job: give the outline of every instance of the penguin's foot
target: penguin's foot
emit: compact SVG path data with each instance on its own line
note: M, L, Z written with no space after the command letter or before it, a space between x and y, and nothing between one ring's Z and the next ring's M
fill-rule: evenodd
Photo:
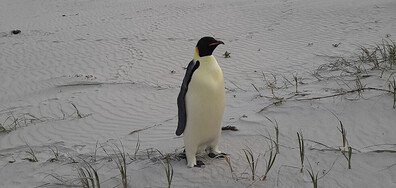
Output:
M210 154L209 152L208 156L211 158L224 158L229 155L225 153L220 153L216 154L211 152Z
M194 167L198 167L201 168L205 166L205 164L201 161L197 160L196 162L196 166L195 164Z
M184 150L183 153L179 153L178 157L182 159L186 159L186 154Z

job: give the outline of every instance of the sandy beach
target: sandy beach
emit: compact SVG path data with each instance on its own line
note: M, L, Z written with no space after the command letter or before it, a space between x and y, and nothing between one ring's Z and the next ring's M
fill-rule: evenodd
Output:
M396 126L395 91L396 63L379 58L378 66L365 56L365 49L371 56L376 48L392 49L392 41L396 41L396 0L316 0L205 0L201 1L185 0L35 0L31 1L3 0L0 7L0 188L51 187L82 187L82 179L78 169L94 169L97 173L101 187L123 187L121 174L116 162L124 155L127 187L168 187L166 168L173 169L172 187L313 187L310 172L318 175L317 187L396 187ZM204 154L197 156L206 164L204 168L186 168L186 161L178 156L183 150L183 138L175 135L178 120L176 100L187 66L193 57L195 44L202 36L211 36L226 43L215 50L214 55L223 71L226 91L226 103L222 126L235 126L239 131L223 130L219 146L221 151L229 154L228 160L211 158ZM305 155L301 174L301 156L297 133L303 136ZM250 151L257 165L253 173L244 151ZM263 180L271 154L274 158L276 145L279 149L272 167ZM341 130L346 130L344 143ZM351 170L347 167L350 158ZM231 57L223 56L227 51ZM347 151L351 147L351 158Z

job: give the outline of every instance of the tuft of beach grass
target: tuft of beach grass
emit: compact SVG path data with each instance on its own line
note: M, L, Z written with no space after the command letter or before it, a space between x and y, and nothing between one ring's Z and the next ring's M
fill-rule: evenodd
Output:
M127 178L126 158L126 154L122 143L120 140L121 148L116 145L113 145L115 146L111 148L113 151L114 155L113 157L102 147L104 151L115 163L120 173L122 183L121 183L123 188L127 188L128 183Z
M301 130L300 133L298 131L297 134L298 142L299 146L300 162L301 164L300 173L303 173L304 165L304 158L305 154L304 147L304 140L303 135Z
M311 179L312 185L313 183L313 188L317 188L318 186L318 176L319 172L318 171L315 175L315 173L309 161L308 162L310 168L305 170L309 173Z
M266 168L265 173L262 179L264 181L265 181L269 172L273 166L274 163L276 159L278 153L275 151L274 153L274 148L272 144L274 142L272 141L271 140L271 144L270 153L268 159L266 161Z
M171 157L168 153L168 155L165 155L165 161L164 163L162 159L161 162L165 171L168 185L168 188L170 188L172 183L174 171L173 167L171 163Z
M50 147L49 148L52 152L54 154L54 158L51 159L51 161L59 161L59 152L57 147L55 145L54 148Z
M30 156L30 158L24 158L24 159L29 161L32 162L38 162L38 160L34 151L26 142L26 144L29 149L29 150L25 152L28 153Z
M78 176L80 182L83 188L100 188L100 182L97 170L96 169L92 167L92 165L86 162L85 161L85 166L81 166L77 168Z
M253 152L250 148L246 149L243 149L243 151L245 155L247 161L251 172L251 178L254 182L255 178L257 169L258 160L260 155L259 153L259 156L255 159Z

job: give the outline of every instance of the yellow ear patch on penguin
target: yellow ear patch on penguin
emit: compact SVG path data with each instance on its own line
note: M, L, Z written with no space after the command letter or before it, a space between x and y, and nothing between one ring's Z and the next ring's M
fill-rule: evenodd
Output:
M199 52L198 47L195 47L195 53L199 58Z

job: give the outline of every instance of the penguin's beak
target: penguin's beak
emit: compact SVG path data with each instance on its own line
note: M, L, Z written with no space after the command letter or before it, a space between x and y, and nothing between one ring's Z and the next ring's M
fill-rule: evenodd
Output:
M217 41L217 42L212 43L207 46L216 46L220 44L224 44L225 43L221 41Z

